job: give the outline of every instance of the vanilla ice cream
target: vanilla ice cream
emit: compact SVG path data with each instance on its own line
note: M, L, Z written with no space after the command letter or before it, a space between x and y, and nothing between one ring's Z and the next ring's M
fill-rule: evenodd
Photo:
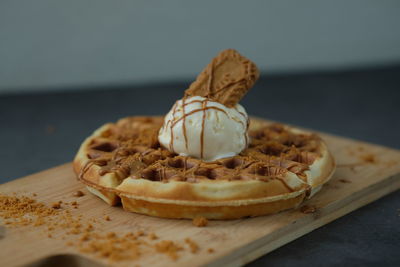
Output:
M222 104L200 96L192 96L194 97L184 98L177 101L170 111L165 117L163 126L160 130L158 138L161 145L173 152L183 156L192 156L207 161L212 161L223 158L234 156L238 154L247 147L248 141L247 128L248 130L248 117L244 108L238 104L231 109Z

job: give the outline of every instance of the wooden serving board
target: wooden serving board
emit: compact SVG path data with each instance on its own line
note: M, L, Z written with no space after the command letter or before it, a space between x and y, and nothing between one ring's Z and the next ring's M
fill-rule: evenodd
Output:
M3 229L3 236L0 240L0 266L19 266L23 265L36 266L99 266L103 264L117 266L135 265L146 266L239 266L249 262L325 224L400 188L400 151L357 141L325 134L321 134L327 143L336 160L337 169L331 181L324 186L321 191L304 205L316 206L316 212L305 214L299 209L283 212L275 215L228 221L211 221L207 227L195 227L190 220L177 220L156 218L125 212L119 207L110 207L87 191L75 178L70 163L1 185L0 192L5 195L14 192L27 195L37 194L37 200L49 204L59 200L79 202L79 208L73 211L77 215L81 214L85 218L103 218L106 213L112 220L101 224L104 231L126 232L141 229L154 232L161 238L181 241L188 237L198 243L200 250L194 254L186 250L180 253L178 261L173 261L164 254L154 253L145 254L133 262L109 262L88 254L81 253L76 247L66 246L66 240L56 234L51 238L47 237L46 233L31 226ZM78 190L85 191L85 196L78 198L72 195ZM207 248L214 248L214 253L207 252Z

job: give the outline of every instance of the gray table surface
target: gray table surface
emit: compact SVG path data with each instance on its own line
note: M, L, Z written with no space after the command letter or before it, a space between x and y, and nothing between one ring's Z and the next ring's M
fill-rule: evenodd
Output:
M143 114L153 115L166 113L178 97L179 99L190 81L173 83L129 86L106 86L66 92L48 92L5 95L0 96L0 182L3 183L71 160L83 139L101 124L126 116ZM385 68L328 73L319 73L273 76L263 75L259 82L242 101L249 114L383 145L400 149L400 65ZM400 192L395 192L310 233L254 261L248 266L336 266L340 264L346 266L400 266Z

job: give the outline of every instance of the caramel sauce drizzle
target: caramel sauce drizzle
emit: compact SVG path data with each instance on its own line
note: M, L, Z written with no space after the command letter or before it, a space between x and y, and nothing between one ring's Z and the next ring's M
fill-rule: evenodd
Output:
M206 108L208 99L206 98L202 103L202 109L203 113L202 120L202 127L200 137L200 155L201 159L203 159L204 149L204 131L206 115ZM213 71L214 64L214 60L212 60L209 70L209 75L208 86L207 91L208 89L207 96L209 98L212 92ZM225 110L224 113L226 114Z
M308 153L309 152L305 151L305 162L306 160L305 164L309 165L308 160ZM306 183L309 184L308 181L308 176L306 176Z
M95 161L91 159L89 159L84 165L81 169L79 175L78 174L79 179L83 179L83 178L85 174L95 163Z
M195 103L201 103L204 101L202 100L193 100L189 102L185 102L184 105L184 106L189 105ZM186 96L185 97L186 99Z
M186 117L185 113L186 103L185 105L186 96L184 96L182 100L182 111L183 123L182 127L185 143L185 147L188 152L188 144L186 130Z
M173 126L174 126L171 122L170 127L170 133L171 137L169 146L170 150L170 151L174 153L174 149L173 145L174 141L173 132ZM174 118L171 120L175 120L175 116L177 107L177 101L174 105L172 117ZM167 125L169 123L168 121Z
M277 168L273 174L270 168L271 168L271 158L269 155L266 160L267 166L267 176L276 179L278 179L288 191L293 192L294 192L294 189L291 188L284 179L278 176L279 173ZM283 168L282 165L282 156L279 157L278 166L279 168ZM257 173L256 176L257 178Z
M276 174L276 178L281 181L282 184L291 192L295 191L287 184L287 183L283 178L279 177ZM279 168L282 168L282 155L280 155L279 158Z
M201 158L203 158L204 142L204 130L206 115L206 109L207 99L203 101L202 106L203 113L202 120L202 128L200 136L200 146L201 151L200 154Z
M184 160L184 176L186 176L187 168L187 159L189 158L185 157Z
M242 114L242 117L246 119L246 123L245 140L245 146L247 149L249 141L248 139L248 135L247 133L249 128L250 122L250 120L248 116L246 116L246 114L238 110L236 106L235 109L241 116Z
M162 169L158 169L159 181L163 181L166 180L166 172L165 168L160 168Z
M213 59L211 63L210 68L208 70L209 74L209 78L208 82L207 91L208 91L206 96L209 98L211 97L212 93L212 89L213 75L214 63L215 59Z
M190 112L185 114L185 117L187 117L195 113L205 111L210 109L214 109L222 112L227 115L226 111L217 107L212 106L206 107L204 107L204 102L207 102L208 100L209 99L199 102L202 103L202 108L197 109L193 110ZM185 118L183 116L177 120L173 122L171 126L173 127L179 122Z
M106 161L106 160L107 159L99 157L101 158L91 159L89 159L84 165L81 169L78 175L79 180L80 179L83 179L85 174L91 167L97 163L97 164L101 164L99 163Z
M280 182L281 180L281 182L285 187L286 188L291 192L294 192L294 190L288 185L284 179L280 177L276 177Z

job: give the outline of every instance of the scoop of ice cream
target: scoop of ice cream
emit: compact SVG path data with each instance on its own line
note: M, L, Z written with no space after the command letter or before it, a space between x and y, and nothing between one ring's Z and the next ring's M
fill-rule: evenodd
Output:
M247 131L248 127L248 117L244 108L238 104L230 109L219 102L215 102L200 96L179 99L165 117L163 126L160 130L158 138L160 143L167 149L180 155L196 157L205 161L212 161L223 158L234 156L238 154L247 147L248 139Z

